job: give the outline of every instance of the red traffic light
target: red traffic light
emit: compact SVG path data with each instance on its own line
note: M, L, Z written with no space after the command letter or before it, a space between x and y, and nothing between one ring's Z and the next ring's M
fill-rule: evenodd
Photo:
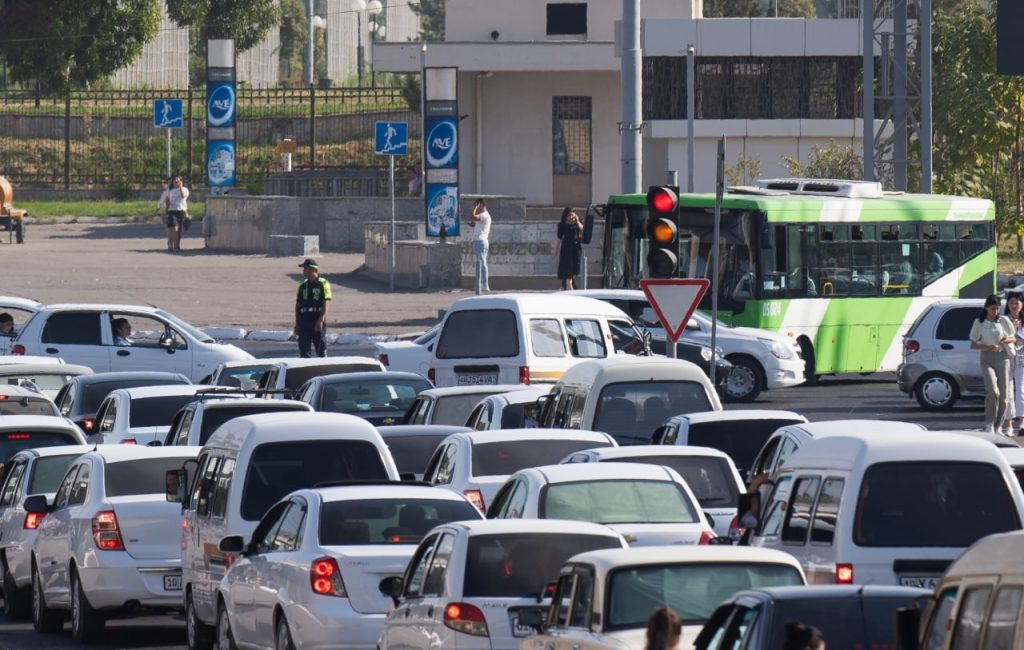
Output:
M676 212L678 205L678 195L671 187L652 187L647 194L647 202L650 209L661 214Z

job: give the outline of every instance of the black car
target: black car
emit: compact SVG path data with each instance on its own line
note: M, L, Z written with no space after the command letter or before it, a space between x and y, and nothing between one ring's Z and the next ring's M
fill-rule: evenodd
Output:
M126 371L99 373L72 377L60 390L54 400L61 414L75 423L87 435L94 434L95 415L100 405L109 393L116 389L160 385L192 384L189 378L179 373L148 371Z
M400 423L404 413L420 391L432 388L432 384L422 376L412 372L387 371L383 372L360 372L325 375L312 378L299 389L296 399L310 404L315 411L345 413L361 417L375 425L388 425Z

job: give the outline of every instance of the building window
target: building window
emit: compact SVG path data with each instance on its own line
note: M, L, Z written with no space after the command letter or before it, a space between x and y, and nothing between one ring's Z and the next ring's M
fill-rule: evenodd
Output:
M591 97L563 96L553 98L553 119L552 126L553 148L553 170L555 174L591 174Z
M578 36L587 34L587 3L552 3L547 5L547 28L546 32L548 36Z

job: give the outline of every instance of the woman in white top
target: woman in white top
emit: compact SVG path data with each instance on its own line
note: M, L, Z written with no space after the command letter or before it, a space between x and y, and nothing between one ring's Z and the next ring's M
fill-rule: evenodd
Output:
M174 176L169 185L160 198L157 208L166 207L167 211L166 223L168 230L167 248L169 252L180 251L181 226L189 219L187 201L190 191L184 187L183 182L180 176Z
M1013 434L1020 435L1024 429L1024 295L1017 292L1012 292L1007 295L1006 307L1004 314L1011 322L1013 326L1017 353L1012 362L1012 381L1010 387L1010 395L1006 420L1006 425Z
M1014 327L1009 318L1000 315L1000 298L994 294L986 298L981 314L972 326L969 336L972 349L980 350L980 365L986 388L985 409L985 432L1009 433L1003 427L1009 403L1009 389L1011 382L1011 361L1016 354L1015 345Z

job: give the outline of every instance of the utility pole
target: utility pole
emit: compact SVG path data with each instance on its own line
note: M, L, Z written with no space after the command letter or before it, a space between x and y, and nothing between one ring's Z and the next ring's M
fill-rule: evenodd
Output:
M304 83L307 87L313 85L314 58L315 46L314 5L314 0L306 0L306 4L308 24L308 31L306 47L304 52L305 56Z
M623 0L623 39L621 61L622 120L619 124L621 143L621 192L626 193L637 193L641 192L642 176L642 52L640 40L640 23L639 0Z

